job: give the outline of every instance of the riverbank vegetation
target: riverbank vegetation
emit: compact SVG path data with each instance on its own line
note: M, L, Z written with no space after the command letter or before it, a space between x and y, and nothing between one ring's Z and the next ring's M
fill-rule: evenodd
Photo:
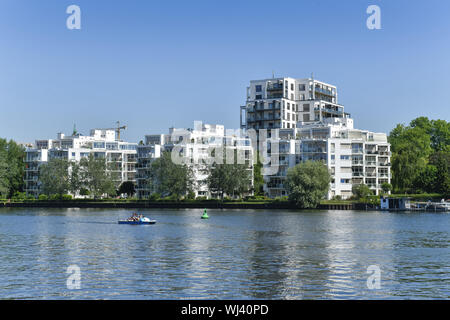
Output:
M17 192L23 192L24 182L23 180L25 169L25 164L23 160L25 155L25 149L12 140L0 139L0 197L10 198Z
M11 140L0 139L0 199L8 199L13 202L28 201L50 201L73 200L69 194L76 194L91 199L76 199L76 201L130 201L191 202L214 201L241 203L257 203L288 202L294 203L301 208L311 208L321 204L340 204L363 203L377 205L379 198L365 185L354 186L352 199L344 200L337 196L330 200L323 200L328 191L330 176L323 163L306 162L289 169L286 182L288 197L272 199L264 197L262 188L264 181L261 172L262 166L259 160L253 169L253 187L254 197L244 197L251 189L248 166L242 165L215 165L204 172L209 177L203 182L210 190L214 190L218 199L207 200L203 197L195 197L193 190L194 184L192 171L187 165L173 164L170 153L166 152L151 164L147 181L153 192L149 199L139 200L133 197L135 193L135 185L130 180L118 185L119 178L114 176L114 168L108 167L104 159L98 159L91 156L77 163L55 158L40 167L40 178L43 193L36 199L26 196L24 192L25 152L24 147ZM424 116L411 121L409 125L399 124L390 132L392 177L391 184L385 183L381 186L384 194L388 194L392 197L408 197L416 201L438 200L450 197L450 122L443 120L430 120ZM114 199L121 194L127 194L128 199Z
M450 122L443 120L430 120L426 117L420 117L411 121L409 125L398 124L390 133L388 139L391 144L392 158L391 157L392 181L393 189L394 193L416 194L425 193L440 193L447 197L450 197Z

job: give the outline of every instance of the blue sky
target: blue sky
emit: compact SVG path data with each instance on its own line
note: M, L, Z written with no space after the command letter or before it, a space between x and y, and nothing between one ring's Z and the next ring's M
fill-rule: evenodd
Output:
M228 128L239 128L239 106L245 102L245 90L250 80L271 77L273 70L276 76L307 77L314 71L315 78L338 86L339 101L354 118L356 127L387 133L399 122L405 123L418 116L450 120L450 2L443 0L416 1L396 0L347 0L221 1L53 0L30 1L14 0L0 0L0 136L31 143L35 138L52 138L59 132L70 133L75 122L78 130L86 134L90 128L114 126L117 119L130 126L123 136L126 140L139 141L147 133L166 133L170 126L191 127L194 120L223 124ZM67 30L66 25L66 8L73 3L81 7L81 30ZM367 30L366 25L366 9L371 3L381 7L381 30Z

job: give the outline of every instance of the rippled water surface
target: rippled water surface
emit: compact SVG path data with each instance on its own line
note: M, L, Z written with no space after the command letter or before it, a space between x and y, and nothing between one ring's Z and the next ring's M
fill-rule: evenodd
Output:
M229 299L383 299L450 298L450 215L443 213L394 213L343 211L318 211L312 212L245 210L208 210L210 220L200 220L202 210L147 210L141 212L158 221L152 226L117 225L117 219L128 217L130 210L68 209L0 209L0 298L55 299L91 298L114 299L208 299L212 298ZM66 283L68 277L67 268L71 265L79 266L81 273L81 289L68 290ZM367 268L372 265L380 267L380 289L369 289Z

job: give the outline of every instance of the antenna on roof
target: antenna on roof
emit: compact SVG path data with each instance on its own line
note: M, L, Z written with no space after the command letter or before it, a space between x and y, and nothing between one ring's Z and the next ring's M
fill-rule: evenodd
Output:
M274 79L274 71L272 69L272 79Z
M73 131L72 135L75 136L77 134L76 125L74 122Z

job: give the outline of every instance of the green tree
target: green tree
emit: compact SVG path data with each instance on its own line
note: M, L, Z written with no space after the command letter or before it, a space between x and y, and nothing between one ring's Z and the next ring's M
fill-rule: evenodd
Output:
M394 189L399 192L430 192L445 193L448 189L447 184L448 158L447 154L450 154L450 122L443 120L430 120L426 117L418 117L410 122L410 126L399 125L390 132L389 139L391 144L392 156L391 160L393 177L392 181Z
M436 169L435 188L433 191L440 193L447 196L450 195L450 152L440 151L437 152L431 157L430 162L434 165Z
M428 161L428 158L432 151L430 137L424 128L418 126L412 127L406 127L402 125L399 125L392 130L389 136L389 141L391 144L391 149L393 153L391 159L393 177L392 182L395 189L399 191L411 191L413 187L413 184L418 175L425 167Z
M325 164L320 161L306 161L295 166L288 170L285 184L288 194L289 200L295 203L299 208L315 208L326 195L328 191L331 180L331 176Z
M166 151L162 153L160 158L154 160L151 164L149 170L149 174L147 182L152 192L160 194L162 197L173 196L177 198L184 196L193 190L194 185L193 170L191 167L185 164L175 164L172 160L170 152Z
M81 159L80 164L80 168L83 185L89 192L94 198L98 198L104 195L114 195L116 189L113 178L111 172L107 168L106 162L104 158L95 158L91 153L88 158Z
M225 158L226 153L227 155L226 149L223 149L222 153L224 157L220 163L214 163L209 166L207 170L208 174L208 178L206 180L209 190L219 195L222 200L225 195L235 197L240 197L251 190L252 186L251 177L251 172L248 164L238 163L236 150L234 150L234 159L233 163Z
M4 154L0 148L0 195L2 198L6 198L9 194L9 188L8 173L8 169L5 152Z
M39 169L39 179L41 183L41 189L43 194L50 195L61 195L66 194L69 190L69 163L66 159L52 158L46 163L41 165Z
M366 198L373 193L367 185L363 184L357 184L352 186L352 192L354 196L358 199L364 199Z
M427 164L424 168L421 169L414 180L413 184L413 188L415 193L421 193L426 192L431 193L436 192L436 181L438 173L436 166L431 164Z
M8 165L8 177L10 189L10 196L17 191L23 191L24 187L24 183L25 163L24 164L25 151L24 147L18 144L12 140L10 140L7 145L8 153L7 159Z
M384 193L390 193L388 192L392 191L392 185L389 183L385 182L381 184L381 187Z
M128 197L132 197L132 196L135 192L135 184L131 181L125 181L119 186L118 193L119 194L123 194L123 193L127 194Z
M7 195L2 195L11 197L15 192L19 192L23 191L24 183L23 179L25 170L25 164L23 160L24 158L25 152L24 148L12 140L8 142L4 139L0 139L0 167L4 168L0 170L0 180L0 188L2 188L4 193L8 188Z
M255 196L260 196L264 195L263 187L264 185L264 179L262 173L263 166L260 160L259 154L257 152L257 161L255 165L254 164L253 174L253 178L254 192Z
M83 186L82 176L81 167L80 163L74 161L70 163L69 176L69 189L68 187L69 192L70 192L75 195L80 192Z

